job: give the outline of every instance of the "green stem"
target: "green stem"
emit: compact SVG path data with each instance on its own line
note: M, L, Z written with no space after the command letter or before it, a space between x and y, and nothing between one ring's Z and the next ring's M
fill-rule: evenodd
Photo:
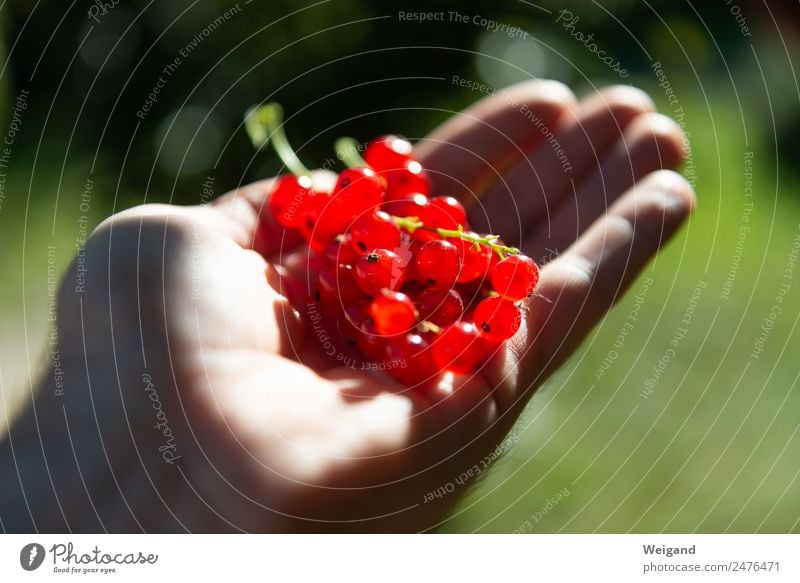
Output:
M348 137L341 137L335 142L334 147L337 156L348 168L364 167L368 165L366 163L359 153L359 144L355 139Z
M283 122L283 107L274 101L260 106L251 108L245 115L245 129L253 144L256 149L263 147L270 143L285 166L296 176L310 176L310 172L302 163L290 145L284 131Z
M393 222L399 227L406 230L412 234L418 229L422 229L436 233L443 238L459 238L466 241L472 242L473 245L484 245L490 247L501 259L505 259L505 254L520 254L519 249L507 246L497 243L499 236L495 235L487 235L483 236L473 233L464 231L462 225L455 229L446 229L426 226L416 217L406 217L392 216Z
M440 326L437 325L432 322L426 320L422 320L418 325L419 332L432 332L435 334L440 334L442 330Z

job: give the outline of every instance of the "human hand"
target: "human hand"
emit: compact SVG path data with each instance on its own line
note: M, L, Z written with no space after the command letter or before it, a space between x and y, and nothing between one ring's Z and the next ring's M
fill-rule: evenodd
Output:
M257 182L200 207L142 206L111 217L92 236L85 255L86 288L76 292L77 265L67 276L59 300L60 351L67 384L63 397L44 389L12 433L16 447L43 448L37 478L53 485L28 512L40 530L176 531L422 530L434 527L464 488L438 496L429 495L491 457L536 389L572 352L690 212L695 200L689 184L671 171L682 159L683 136L677 125L652 111L652 103L642 92L622 87L605 89L577 102L567 88L554 82L530 82L485 99L453 117L416 146L439 194L458 193L471 207L471 220L477 229L497 233L535 259L548 258L521 330L475 376L444 376L429 391L405 390L384 374L331 365L285 294L303 282L303 249L270 219L265 203L272 181ZM30 493L44 490L32 471L20 481Z

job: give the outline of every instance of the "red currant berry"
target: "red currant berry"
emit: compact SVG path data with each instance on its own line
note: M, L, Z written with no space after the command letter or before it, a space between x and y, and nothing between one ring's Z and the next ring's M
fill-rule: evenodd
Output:
M384 336L393 336L410 332L417 323L417 314L414 304L406 294L387 290L383 290L380 296L374 298L370 306L370 315L375 325L377 333Z
M521 315L519 310L513 303L498 296L492 296L482 300L475 309L474 318L475 325L482 336L491 342L502 342L515 334L521 325Z
M421 293L417 299L416 304L420 315L420 319L429 321L439 326L444 326L452 324L462 317L464 310L464 303L461 296L456 290L449 289L428 288Z
M432 344L432 357L439 370L447 370L457 374L469 374L474 372L485 358L487 351L483 341L473 324L461 321L445 328Z
M272 215L279 224L287 228L298 228L302 219L301 211L308 198L312 196L312 181L310 177L289 175L278 178L275 183L269 198L269 209Z
M458 250L454 244L440 239L427 242L420 248L415 257L415 276L420 281L434 287L451 288L456 282L461 268Z
M473 242L458 238L448 238L447 240L454 244L458 249L460 254L462 265L461 271L458 278L458 283L467 283L475 280L479 278L484 278L488 277L488 270L491 263L492 249L486 245L473 243Z
M346 307L339 316L338 323L338 328L341 335L347 340L348 344L357 343L360 337L370 320L369 309L370 301L360 301Z
M424 222L429 210L429 202L426 195L418 193L407 195L403 198L387 201L383 204L383 210L392 215L400 217L416 217Z
M360 254L370 249L377 248L395 249L399 247L401 242L401 232L388 213L381 211L364 213L356 219L351 226L350 233L354 249Z
M360 325L356 338L356 343L360 351L368 358L374 361L382 361L385 357L388 338L378 334L375 328L375 324L370 317Z
M453 197L446 196L444 197L436 197L429 199L431 210L428 217L428 226L452 230L456 229L460 226L465 230L469 229L466 211L461 203Z
M391 135L385 135L374 139L368 144L364 154L364 159L369 166L377 171L391 170L401 168L405 166L407 162L413 160L413 148L410 142L397 136Z
M356 280L360 288L369 295L374 297L378 296L383 289L394 291L401 287L405 278L406 264L392 251L385 249L374 249L362 255L356 265Z
M535 262L529 257L522 255L510 255L495 265L491 273L491 281L493 289L499 294L510 301L518 301L531 295L539 279L539 269Z
M298 227L311 249L318 253L322 253L329 242L331 242L341 231L337 231L334 225L322 219L323 215L327 215L329 210L330 196L323 194L317 194L308 198L301 212L301 221Z
M487 293L480 281L476 280L465 284L457 284L455 289L460 295L464 303L466 313L471 308L473 308L481 300L487 297Z
M406 272L406 281L400 290L411 298L416 303L420 296L428 287L413 279L412 275L414 272L412 265L408 265Z
M390 340L387 344L384 358L384 362L387 373L398 380L410 386L415 386L423 383L435 377L437 372L428 342L421 336L417 334L407 334Z
M441 236L434 231L429 230L425 229L416 229L412 236L414 240L424 244L426 242L432 241L441 240Z
M348 265L340 264L336 266L326 266L320 272L317 278L317 288L324 306L330 310L336 313L364 298L364 293L357 284L353 268Z
M319 219L326 222L329 228L338 234L346 231L354 217L378 209L383 201L386 187L385 179L378 175L369 168L349 168L340 173L331 196L331 203Z
M407 281L411 281L416 278L412 274L416 273L415 257L424 243L412 237L405 231L402 231L402 238L401 245L395 252L408 264Z
M397 169L384 171L380 174L386 178L388 186L386 194L386 200L395 200L403 198L411 194L418 193L426 195L430 194L431 188L429 179L419 162L413 160L406 163L403 167Z
M333 199L337 205L349 207L351 216L365 211L373 209L381 204L386 188L386 183L384 179L369 168L350 168L342 171L339 175L332 194Z
M351 239L349 235L345 235L332 241L326 245L323 253L324 259L328 264L335 265L341 264L346 265L355 265L360 254L354 250Z

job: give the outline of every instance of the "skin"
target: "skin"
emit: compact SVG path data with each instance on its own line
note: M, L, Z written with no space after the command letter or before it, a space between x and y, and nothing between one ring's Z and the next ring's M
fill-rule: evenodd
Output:
M49 371L2 443L0 517L5 531L420 531L434 528L469 485L469 481L439 497L430 495L477 465L482 469L539 386L565 361L691 212L696 200L690 186L671 170L682 162L683 135L675 123L655 112L647 95L629 87L609 87L578 101L563 84L539 81L516 85L453 116L417 145L420 160L433 176L436 192L460 193L478 229L494 232L543 263L540 282L519 331L476 376L444 376L426 391L406 390L383 374L333 365L321 355L321 345L286 298L303 282L302 251L296 238L277 227L265 211L271 180L245 186L201 207L150 205L129 209L104 221L89 239L83 264L76 262L66 276L59 295L59 349L64 378L63 395ZM531 122L531 112L553 133L551 139ZM571 167L566 173L556 151L563 149ZM86 286L75 291L83 272Z

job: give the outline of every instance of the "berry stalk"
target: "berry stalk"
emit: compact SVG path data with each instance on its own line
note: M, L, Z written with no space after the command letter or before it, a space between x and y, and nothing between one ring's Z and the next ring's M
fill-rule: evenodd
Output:
M334 143L334 149L338 159L342 161L348 168L356 168L365 167L368 165L359 153L358 143L355 139L348 137L341 137Z
M407 230L410 234L419 229L435 232L443 238L458 238L470 242L474 245L484 245L490 248L497 253L501 260L504 259L506 254L516 255L520 253L519 249L504 245L498 243L499 235L487 235L483 236L473 233L464 231L463 226L459 225L457 229L447 229L427 226L416 217L401 217L392 215L392 220L399 228Z
M274 101L263 105L253 107L245 114L245 129L255 148L259 149L271 143L275 151L285 166L296 176L310 176L310 172L302 163L289 143L284 131L283 116L283 107Z
M420 332L431 332L438 335L442 333L442 327L439 326L427 320L423 320L418 323L417 327Z

